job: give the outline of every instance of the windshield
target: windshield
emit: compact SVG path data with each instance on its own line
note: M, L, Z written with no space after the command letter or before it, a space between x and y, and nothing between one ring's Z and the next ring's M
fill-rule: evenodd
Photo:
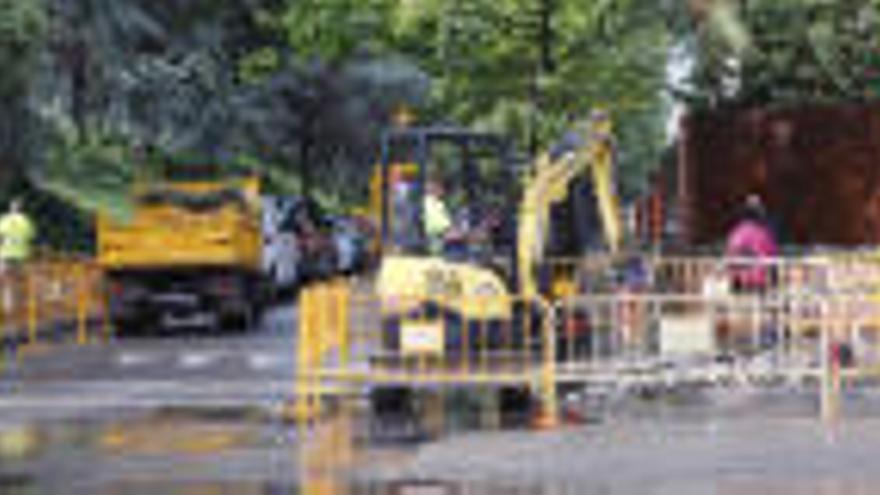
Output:
M387 163L386 202L386 241L395 251L410 254L427 254L466 259L477 257L498 256L505 231L510 229L510 198L515 197L516 181L506 155L507 149L503 140L488 140L484 135L462 133L458 135L427 136L420 146L405 142L390 149L387 156L392 161Z

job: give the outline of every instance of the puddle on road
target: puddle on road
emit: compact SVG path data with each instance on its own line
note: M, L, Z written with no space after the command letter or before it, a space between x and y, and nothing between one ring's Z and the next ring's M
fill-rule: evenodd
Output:
M321 422L305 429L264 416L253 410L170 409L105 418L13 426L0 426L0 493L24 494L41 493L128 495L164 493L188 495L216 494L391 495L533 495L594 492L675 494L685 491L697 493L766 493L789 492L830 494L873 493L871 479L852 478L853 470L789 479L776 479L738 464L748 457L735 457L731 470L737 476L723 478L724 470L708 465L683 473L691 464L675 464L664 483L649 482L657 473L648 468L648 482L628 479L626 470L619 473L621 484L572 482L565 473L529 482L497 475L479 478L489 482L465 482L457 476L411 469L427 450L446 450L447 467L461 465L456 456L486 462L479 452L494 442L503 449L497 452L507 460L522 455L522 466L544 463L536 451L550 456L585 455L585 463L599 462L603 443L623 459L662 463L665 453L658 445L658 433L643 425L641 430L614 425L602 425L551 432L548 437L526 433L524 424L479 415L470 407L456 407L448 411L429 400L419 406L434 412L416 422L394 417L378 423L363 412L363 406L345 405ZM535 449L542 438L563 442L557 452L545 446ZM608 432L615 429L630 436L621 442ZM487 431L486 422L495 423L497 435ZM719 444L709 444L710 450L731 440L724 437ZM449 455L450 445L464 446ZM683 439L669 437L672 447ZM607 472L621 469L609 464ZM585 450L572 450L572 442ZM747 434L765 430L746 429Z
M454 483L427 481L397 481L380 483L354 484L343 486L332 484L316 484L309 486L296 486L266 483L226 483L222 484L202 483L177 484L159 483L121 483L110 485L94 493L97 495L154 495L158 493L177 495L272 495L287 494L318 495L541 495L548 492L539 488L531 489L520 487L506 487L499 485L471 483Z
M34 479L30 476L23 474L11 474L7 475L0 475L0 493L7 495L17 495L34 494L39 493L37 490L37 485Z
M306 428L269 417L254 410L177 408L158 410L148 414L132 412L111 417L17 425L0 425L0 493L66 493L132 494L147 493L211 494L242 493L266 494L293 493L329 495L363 494L392 495L498 494L541 493L516 487L452 484L421 479L363 484L350 475L357 468L382 467L406 462L420 446L444 433L440 431L426 432L424 425L407 421L376 424L365 417L362 410L347 405L316 425ZM461 425L474 419L453 418Z
M193 411L189 413L182 409L169 409L146 415L135 415L110 419L95 419L52 422L38 425L11 425L0 428L0 461L33 461L54 450L67 449L114 456L131 455L216 454L229 450L258 444L260 440L259 430L264 426L258 421L250 421L252 413L248 412L212 411Z

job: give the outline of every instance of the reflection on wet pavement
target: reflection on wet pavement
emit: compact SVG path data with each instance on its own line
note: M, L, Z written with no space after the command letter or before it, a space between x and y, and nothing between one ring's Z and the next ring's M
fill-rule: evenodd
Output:
M378 429L360 404L344 404L318 423L297 426L254 410L163 409L150 412L119 412L112 417L37 423L0 424L0 494L197 494L410 495L636 493L668 495L683 493L804 493L827 494L873 493L879 478L872 466L880 451L880 422L869 418L853 419L831 435L810 418L714 417L674 414L686 410L664 407L664 415L642 416L538 432L524 428L490 429L461 426L469 419L427 417L416 426L395 420Z
M203 494L250 493L259 494L300 493L306 495L382 494L422 495L474 493L498 494L541 493L516 486L505 488L497 484L482 482L463 484L419 478L393 480L376 483L353 476L355 466L379 470L409 462L418 446L412 443L383 442L374 444L369 436L368 419L351 407L345 406L321 423L306 426L283 423L248 411L217 411L170 409L145 414L141 412L121 413L113 419L72 420L36 424L9 424L0 426L0 493L66 493L133 494L146 493Z

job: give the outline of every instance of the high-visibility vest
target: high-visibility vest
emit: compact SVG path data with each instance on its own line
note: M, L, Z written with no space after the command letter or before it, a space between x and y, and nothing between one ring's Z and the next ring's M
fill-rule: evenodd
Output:
M30 256L31 246L31 242L36 234L33 226L29 219L23 213L6 213L0 220L0 259L7 260L25 260Z
M451 227L452 221L445 204L438 198L432 195L428 194L424 196L424 222L425 232L429 238L433 239L442 238L443 234Z

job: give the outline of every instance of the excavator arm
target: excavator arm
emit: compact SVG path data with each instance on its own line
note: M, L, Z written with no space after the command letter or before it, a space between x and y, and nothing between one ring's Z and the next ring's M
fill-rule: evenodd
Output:
M596 112L587 122L570 135L570 140L563 149L541 155L526 176L519 214L519 224L517 244L517 261L521 292L527 297L534 297L540 294L535 269L543 260L549 232L551 206L567 198L572 181L588 172L593 184L606 247L613 253L619 249L622 237L618 202L613 183L613 150L610 120L603 112Z

